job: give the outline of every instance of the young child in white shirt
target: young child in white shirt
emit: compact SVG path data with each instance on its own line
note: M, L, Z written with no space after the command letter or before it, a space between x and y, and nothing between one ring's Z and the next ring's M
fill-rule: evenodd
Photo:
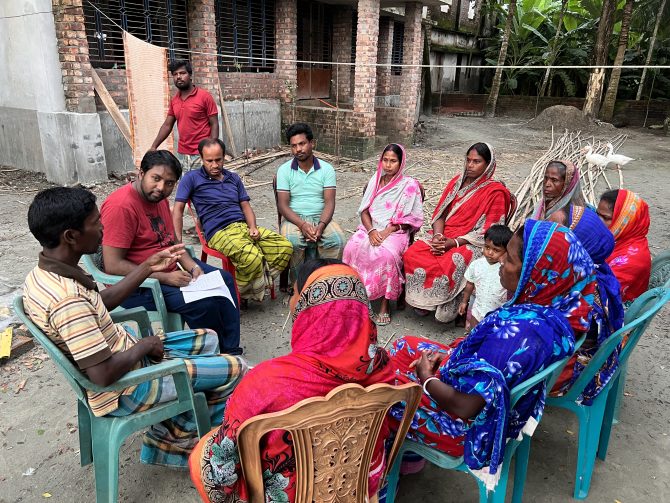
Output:
M462 316L467 314L466 329L469 331L490 312L496 309L506 302L508 293L506 289L502 287L499 276L500 260L506 252L506 247L513 234L509 228L503 225L493 225L485 232L485 245L482 257L470 263L465 273L465 278L467 282L458 311ZM470 310L467 309L473 292L475 296Z

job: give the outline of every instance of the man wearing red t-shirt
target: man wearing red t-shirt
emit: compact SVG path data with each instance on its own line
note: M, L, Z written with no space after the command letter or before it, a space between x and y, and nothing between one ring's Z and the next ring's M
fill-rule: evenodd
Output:
M168 136L176 122L179 135L178 150L185 171L198 168L200 164L198 149L199 142L206 138L219 138L218 112L215 101L207 91L194 85L192 81L192 67L189 61L178 60L170 63L169 69L178 91L171 100L166 119L160 129L157 136L152 145L150 150L156 150Z
M110 274L127 275L154 253L175 244L175 234L168 199L182 172L181 165L175 156L165 150L147 152L141 162L139 176L135 181L120 188L110 194L101 207L101 220L104 227L103 240L103 259L105 271ZM168 311L179 313L191 329L206 328L218 333L221 353L241 354L240 341L240 319L239 310L231 300L221 296L214 296L187 303L180 289L204 273L219 271L230 292L235 292L234 280L229 273L192 258L187 254L183 254L178 261L180 268L173 264L162 271L153 273L151 277L158 279ZM156 309L150 290L139 289L121 304L126 308L142 306L152 311Z

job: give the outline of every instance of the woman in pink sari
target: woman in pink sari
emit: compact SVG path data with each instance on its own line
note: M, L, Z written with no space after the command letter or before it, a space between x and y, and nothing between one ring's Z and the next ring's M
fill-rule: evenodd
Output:
M376 172L367 185L358 213L361 219L361 224L344 249L343 261L356 270L362 279L370 300L382 299L379 313L375 320L378 325L386 325L390 323L390 300L397 300L401 292L404 281L402 267L402 257L408 246L411 233L419 230L423 222L423 206L420 186L417 180L403 174L406 163L406 153L401 145L391 143L383 150Z

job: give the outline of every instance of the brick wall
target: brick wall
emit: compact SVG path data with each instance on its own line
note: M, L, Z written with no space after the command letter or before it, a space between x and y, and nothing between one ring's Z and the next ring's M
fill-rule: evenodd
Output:
M333 20L333 36L332 59L334 62L351 63L352 47L352 8L343 6L336 8ZM350 100L351 80L351 72L349 66L337 65L333 67L333 81L331 91L331 97L334 101L336 94L339 102L346 102Z
M122 109L128 108L128 97L127 92L126 69L96 69L96 72L113 98L117 106ZM105 108L101 101L96 97L97 110L102 112Z
M376 67L372 65L377 62L377 47L379 31L380 0L358 0L358 16L356 46L356 59L354 91L354 112L360 115L361 122L358 126L363 136L374 137L376 116L374 112L375 98L377 88L376 83Z
M281 99L283 90L283 80L275 73L235 72L219 72L219 76L225 100L258 99Z
M391 61L393 34L394 30L394 23L392 19L387 17L380 18L377 61L381 64L389 64ZM391 94L391 70L390 66L381 66L377 68L377 95L387 95Z
M338 118L336 109L317 107L295 106L295 122L306 122L312 127L317 141L317 149L328 153L337 154L337 138L339 132L339 152L341 156L359 159L367 158L375 153L375 138L360 133L358 126L364 118L362 114L349 110L340 109ZM292 108L288 106L287 114L292 117Z
M414 66L403 68L402 79L400 85L400 98L404 115L398 127L401 138L406 139L413 133L413 129L421 85L421 67ZM403 65L418 65L422 63L423 47L423 38L421 22L422 18L422 5L415 2L405 4L405 19L403 49Z
M82 0L52 0L59 58L62 72L62 79L66 105L66 109L71 112L89 113L96 111L88 46L86 38Z
M292 92L294 96L297 91L297 65L295 61L297 58L297 0L277 0L276 5L275 25L276 57L280 60L289 60L287 61L276 61L275 73L283 84L280 91L282 99L287 103L292 101Z
M188 1L188 15L189 47L199 52L190 54L190 59L193 67L195 83L210 93L214 97L218 96L218 80L216 36L214 0Z
M534 117L537 103L537 113L551 106L560 105L572 106L581 109L585 98L573 97L541 97L538 102L536 96L512 96L500 95L498 102L497 111L499 115L507 115L525 117ZM635 126L643 126L647 113L647 101L617 100L615 107L615 122ZM460 110L483 111L488 95L480 94L443 93L442 98L442 107L449 109ZM652 100L649 104L647 123L662 122L670 113L670 102L661 100ZM433 95L436 104L439 100L439 95Z
M389 142L404 142L408 139L406 134L402 134L399 130L398 125L404 120L406 115L405 110L395 107L378 107L375 109L376 117L377 135L387 135Z

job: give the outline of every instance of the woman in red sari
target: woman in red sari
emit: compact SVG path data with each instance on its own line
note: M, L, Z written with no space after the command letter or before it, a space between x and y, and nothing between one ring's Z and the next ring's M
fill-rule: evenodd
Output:
M458 308L466 282L464 274L470 262L482 256L485 232L493 224L504 224L511 202L511 194L503 183L493 180L496 164L493 147L485 143L476 143L468 149L463 171L448 183L433 214L432 221L432 234L429 239L417 241L405 252L403 259L406 278L406 302L422 314L428 311L435 311L436 320L443 322L453 321L458 316Z
M613 234L615 241L615 247L607 261L621 286L621 295L623 303L630 303L647 290L651 272L651 256L647 239L650 223L648 204L636 194L625 189L607 191L602 195L597 210L598 214Z
M244 421L256 415L283 410L306 398L325 395L339 385L352 382L365 386L380 382L393 383L394 377L386 351L376 346L377 334L365 287L354 270L338 261L323 259L306 262L299 271L294 296L290 301L293 315L292 352L288 355L264 361L247 373L229 399L222 424L200 440L190 457L189 463L192 479L203 500L220 503L243 503L249 500L241 469L237 447L237 431ZM261 446L262 467L267 501L295 502L295 461L290 434L274 430L264 437ZM383 440L389 432L382 434L370 466L369 493L376 494L384 466Z

